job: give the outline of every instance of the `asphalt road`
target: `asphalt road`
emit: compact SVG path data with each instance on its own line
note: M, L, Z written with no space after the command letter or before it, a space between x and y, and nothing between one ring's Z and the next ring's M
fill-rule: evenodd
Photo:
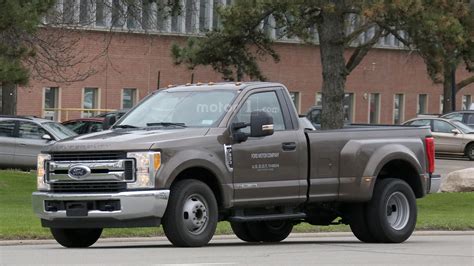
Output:
M86 249L66 249L51 241L44 243L30 242L26 244L0 246L0 265L59 265L74 264L85 265L89 264L104 265L159 265L168 264L191 265L317 265L325 264L348 265L389 265L474 265L474 231L469 232L418 232L403 244L365 244L360 242L349 233L315 234L294 234L282 243L274 244L253 244L245 243L232 236L219 236L214 238L208 246L201 248L173 248L165 238L120 239L109 239L101 240L90 248Z
M435 172L442 175L442 177L446 176L449 173L453 171L461 170L467 168L474 168L474 161L470 161L466 158L462 157L450 156L438 156L436 157L435 168L436 166Z

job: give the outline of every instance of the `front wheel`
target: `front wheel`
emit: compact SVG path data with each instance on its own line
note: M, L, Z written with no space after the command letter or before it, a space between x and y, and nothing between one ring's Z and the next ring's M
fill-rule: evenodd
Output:
M210 241L214 234L216 229L218 218L218 206L214 195L211 189L203 182L196 180L183 180L172 186L168 206L163 218L163 228L166 236L173 245L183 247L197 247L206 245Z
M410 237L415 228L417 217L417 212L416 199L413 191L409 185L404 181L399 179L388 178L380 180L376 183L372 200L367 204L367 223L371 234L378 242L387 243L399 243L403 242Z
M466 155L469 159L469 160L473 161L474 159L474 143L469 144L466 148Z
M50 228L51 233L57 242L63 246L69 248L83 248L88 247L92 245L99 239L102 232L102 228L86 229Z

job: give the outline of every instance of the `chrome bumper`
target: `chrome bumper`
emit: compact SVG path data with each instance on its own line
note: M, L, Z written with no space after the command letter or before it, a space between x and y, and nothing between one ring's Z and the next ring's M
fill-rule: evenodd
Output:
M33 192L32 197L33 209L36 215L42 219L51 220L65 218L85 219L92 218L109 218L119 220L123 220L136 219L146 217L153 217L162 218L166 209L170 191L168 190L153 190L151 191L134 191L114 193L61 193ZM88 211L87 216L77 217L73 217L67 216L65 210L61 210L53 212L45 210L45 200L58 201L83 201L106 200L120 200L120 210L114 211L106 211L92 210Z
M439 191L441 183L441 175L437 175L433 174L430 178L430 186L428 194L429 193L437 193Z

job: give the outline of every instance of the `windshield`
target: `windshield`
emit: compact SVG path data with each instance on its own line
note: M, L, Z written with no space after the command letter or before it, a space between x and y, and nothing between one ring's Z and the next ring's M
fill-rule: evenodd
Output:
M452 120L451 122L463 131L463 133L470 134L470 133L474 133L474 129L471 128L463 123L458 121Z
M162 91L155 94L138 106L114 127L138 127L138 128L150 126L175 126L198 127L214 127L229 108L236 94L236 91L224 90L214 90L212 91Z
M60 139L62 139L75 136L78 134L68 128L60 124L52 122L47 122L42 124L44 128L45 128L50 132L52 133Z

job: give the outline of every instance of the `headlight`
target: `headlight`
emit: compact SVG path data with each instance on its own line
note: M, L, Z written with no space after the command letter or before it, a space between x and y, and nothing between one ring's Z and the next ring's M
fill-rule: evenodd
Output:
M46 172L45 165L46 167L45 162L51 159L51 156L48 154L39 154L37 158L37 189L40 190L48 190L50 189L50 185L46 183L46 178L45 174Z
M132 183L127 183L127 188L154 188L155 182L155 175L161 165L161 152L131 152L126 154L128 158L134 158L136 161L136 181Z

